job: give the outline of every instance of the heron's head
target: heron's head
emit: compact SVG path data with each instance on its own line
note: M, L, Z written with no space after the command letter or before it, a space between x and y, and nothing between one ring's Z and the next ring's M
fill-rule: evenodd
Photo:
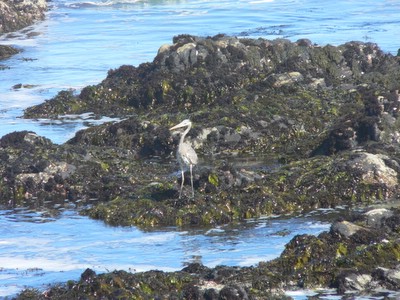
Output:
M191 121L188 119L186 119L184 120L180 123L170 128L170 130L175 130L180 128L187 127L192 125Z

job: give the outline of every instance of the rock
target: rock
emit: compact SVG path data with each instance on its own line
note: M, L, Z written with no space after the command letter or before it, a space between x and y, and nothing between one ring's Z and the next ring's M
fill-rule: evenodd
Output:
M186 272L194 274L199 274L209 272L209 268L208 268L200 263L192 263L181 270L184 272Z
M20 52L21 51L10 46L2 45L0 45L0 60L8 58L11 56L16 54ZM1 70L1 65L0 68Z
M348 163L351 165L355 172L362 172L362 179L367 183L380 184L384 184L390 190L396 188L398 184L397 173L396 171L387 165L385 161L389 160L389 157L384 155L367 153L362 153L356 157Z
M11 0L0 1L0 34L15 31L33 24L35 21L42 20L45 16L45 12L47 9L47 2L44 0L27 0L23 1Z
M339 222L335 222L331 227L331 231L339 234L347 238L351 236L360 230L364 230L366 229L362 227L347 221L343 221Z
M397 213L391 216L386 219L384 219L384 223L385 227L389 228L392 231L396 232L400 232L400 217Z
M27 149L32 150L36 147L40 148L41 147L50 147L54 144L48 139L44 137L39 136L35 133L30 131L21 131L19 132L14 132L6 135L0 138L0 147L4 148L11 147L22 149Z
M380 267L375 270L374 275L374 279L379 281L382 286L386 286L388 289L393 290L399 290L400 286L400 266L398 265L393 268L384 268Z
M318 47L304 43L292 43L287 40L242 39L221 35L209 38L186 35L174 37L174 44L161 47L158 54L152 63L143 64L138 67L124 66L110 71L106 79L100 84L83 90L78 97L70 100L81 105L70 105L68 113L82 113L99 105L89 105L102 100L103 115L116 113L115 100L120 108L155 108L168 103L171 111L181 108L191 111L198 111L201 106L208 107L212 103L225 105L229 103L241 104L248 93L253 96L252 90L258 90L257 94L264 94L263 90L272 88L280 90L295 89L301 86L313 89L317 86L323 87L325 92L331 87L336 88L344 86L359 78L359 70L364 63L369 67L361 72L381 75L383 85L386 79L394 87L400 74L398 66L393 58L384 54L373 44L348 43L337 47L330 46ZM46 112L34 111L28 109L25 116L38 116ZM47 103L41 107L44 111L56 103ZM363 80L369 82L373 79L364 75ZM368 63L372 58L376 63L372 65ZM238 91L243 96L238 99L237 98ZM329 101L330 106L337 101ZM353 91L358 87L353 84ZM67 113L60 110L58 114ZM348 68L351 63L353 68Z
M366 217L366 223L368 226L376 228L380 228L384 223L384 221L388 218L393 216L393 211L383 208L376 208L378 209L373 209L368 211L364 214Z
M268 79L271 83L272 87L279 88L285 85L292 85L297 83L301 83L304 79L303 75L299 72L286 72L288 73L280 74L272 74Z
M187 35L174 37L172 45L162 46L155 60L137 67L125 65L111 71L99 85L85 87L78 96L65 90L52 99L25 111L25 116L57 118L58 114L77 113L95 109L95 114L108 114L122 117L123 121L104 124L80 131L62 147L52 146L48 157L57 157L57 161L42 160L44 149L32 146L28 157L35 164L30 166L27 159L13 164L14 173L6 172L8 192L19 190L33 195L33 190L38 189L47 197L59 187L72 199L97 199L103 203L84 212L93 217L103 219L110 224L199 225L219 224L267 214L283 214L342 205L369 204L398 196L398 179L400 146L382 135L392 136L396 131L398 96L387 88L400 78L400 68L396 59L383 53L376 45L367 43L347 43L343 45L321 47L305 41L293 43L287 40L243 39L221 35L206 38ZM168 129L182 117L177 111L192 114L193 127L187 139L205 161L195 169L194 183L198 199L194 208L189 201L175 201L176 191L181 179L167 176L178 169L173 154L176 149L177 137L171 135ZM243 167L225 158L237 156L260 158L260 164L254 168L250 165ZM323 79L325 84L317 89L312 85L315 80ZM116 213L119 204L125 208L124 213ZM50 172L48 167L54 164L58 169ZM62 154L63 148L72 155ZM18 139L18 133L8 137ZM169 166L164 165L166 161L174 162ZM98 176L87 174L89 169ZM375 80L367 74L376 74ZM76 182L81 178L85 184Z
M92 269L87 268L81 275L81 280L85 282L89 283L94 281L97 275Z
M235 286L225 286L220 292L220 299L223 300L248 300L249 298L247 294L247 293L243 287L238 285L233 285Z
M377 285L375 281L374 283L372 276L368 274L361 274L351 273L341 278L341 281L339 285L339 290L341 293L358 291L359 292L371 291L372 289L377 287Z

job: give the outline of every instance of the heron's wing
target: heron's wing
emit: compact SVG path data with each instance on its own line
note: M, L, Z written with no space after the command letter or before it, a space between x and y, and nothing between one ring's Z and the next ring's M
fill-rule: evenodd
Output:
M191 146L191 145L187 143L183 143L180 147L178 154L182 160L186 165L196 165L198 162L198 157L195 151Z

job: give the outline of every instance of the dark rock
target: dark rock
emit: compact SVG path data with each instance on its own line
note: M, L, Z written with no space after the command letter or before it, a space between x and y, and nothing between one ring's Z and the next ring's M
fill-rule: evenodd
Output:
M210 288L210 289L205 290L204 295L204 299L207 300L218 300L220 299L219 296L218 292L214 289Z
M0 60L8 58L11 56L16 54L20 52L21 51L17 49L10 46L2 45L0 45ZM0 69L1 71L1 67L0 65Z
M385 226L389 228L392 231L396 232L400 232L400 217L397 213L387 218L384 222Z
M156 126L149 122L140 122L135 118L130 118L114 124L106 124L80 131L67 143L74 144L89 144L99 146L105 146L118 147L132 150L140 157L144 158L156 156L164 156L170 154L173 148L172 138L168 129L163 126Z
M382 227L388 218L392 217L393 215L393 211L383 208L379 208L377 209L373 209L368 211L364 214L366 218L366 224L371 227L378 228Z
M15 132L7 134L0 139L0 147L4 148L11 147L15 148L32 150L36 147L50 147L53 143L48 139L37 135L33 132L27 131L23 131L19 132Z
M348 274L340 276L338 289L339 293L352 292L365 292L370 291L379 287L375 281L373 281L373 279L371 275L367 274L362 274L350 273Z
M365 244L382 242L387 236L382 232L378 230L376 230L372 228L357 230L354 234L350 236L351 241L356 244Z
M241 286L237 285L232 285L234 286L225 286L220 292L220 299L227 300L248 300L249 298L245 289Z
M398 265L397 265L392 268L384 268L380 267L376 269L373 273L373 278L380 283L381 286L385 286L387 289L392 290L399 290L400 286L400 266Z
M45 12L47 9L47 2L44 0L33 0L27 1L9 0L0 1L0 34L19 30L32 24L36 21L41 20L45 17Z
M95 272L89 268L85 270L81 275L81 280L87 282L92 282L96 277L97 276Z
M202 274L209 272L209 268L199 263L191 263L186 267L182 269L182 272L185 272L193 274L199 274L204 273Z
M197 286L189 285L184 287L182 293L182 297L183 299L194 300L200 300L204 299L201 292Z

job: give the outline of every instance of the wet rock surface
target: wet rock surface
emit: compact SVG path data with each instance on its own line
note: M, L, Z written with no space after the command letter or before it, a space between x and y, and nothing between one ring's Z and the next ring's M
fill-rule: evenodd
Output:
M0 45L0 60L8 58L13 55L17 54L20 51L10 46ZM1 69L1 65L0 67Z
M33 24L35 22L44 18L44 14L47 9L47 2L44 0L27 0L23 1L13 0L2 0L0 3L0 34L16 31L23 28Z
M136 67L127 65L109 71L107 78L97 85L85 87L78 95L65 90L43 104L25 110L26 118L57 118L63 114L92 112L98 115L120 117L123 121L103 124L80 131L67 143L59 146L31 132L17 132L0 138L1 206L6 207L22 205L34 207L76 207L84 214L112 225L137 226L144 228L156 226L207 226L239 221L263 215L301 213L320 208L357 207L396 201L399 196L399 119L400 58L382 52L376 44L351 42L336 47L315 45L306 39L292 42L286 40L242 39L221 35L205 38L183 35L174 38L172 45L162 46L153 62ZM55 295L102 295L110 299L120 297L146 299L274 299L284 289L332 287L341 292L397 288L399 251L398 238L399 210L379 208L333 222L331 231L317 237L306 235L294 237L278 259L250 268L218 267L214 269L193 265L176 273L150 272L134 274L119 271L98 275L90 270L82 274L82 280L48 290ZM179 137L167 129L189 116L194 125L187 138L201 158L194 175L195 198L191 198L190 178L186 177L183 197L178 199L181 180L174 155Z
M35 22L44 19L47 8L47 2L44 0L27 0L23 1L15 0L4 0L0 2L0 35L7 33L16 31L31 25ZM4 45L0 45L0 60L6 59L15 54L21 51L17 49L11 46ZM0 63L0 70L4 68Z

